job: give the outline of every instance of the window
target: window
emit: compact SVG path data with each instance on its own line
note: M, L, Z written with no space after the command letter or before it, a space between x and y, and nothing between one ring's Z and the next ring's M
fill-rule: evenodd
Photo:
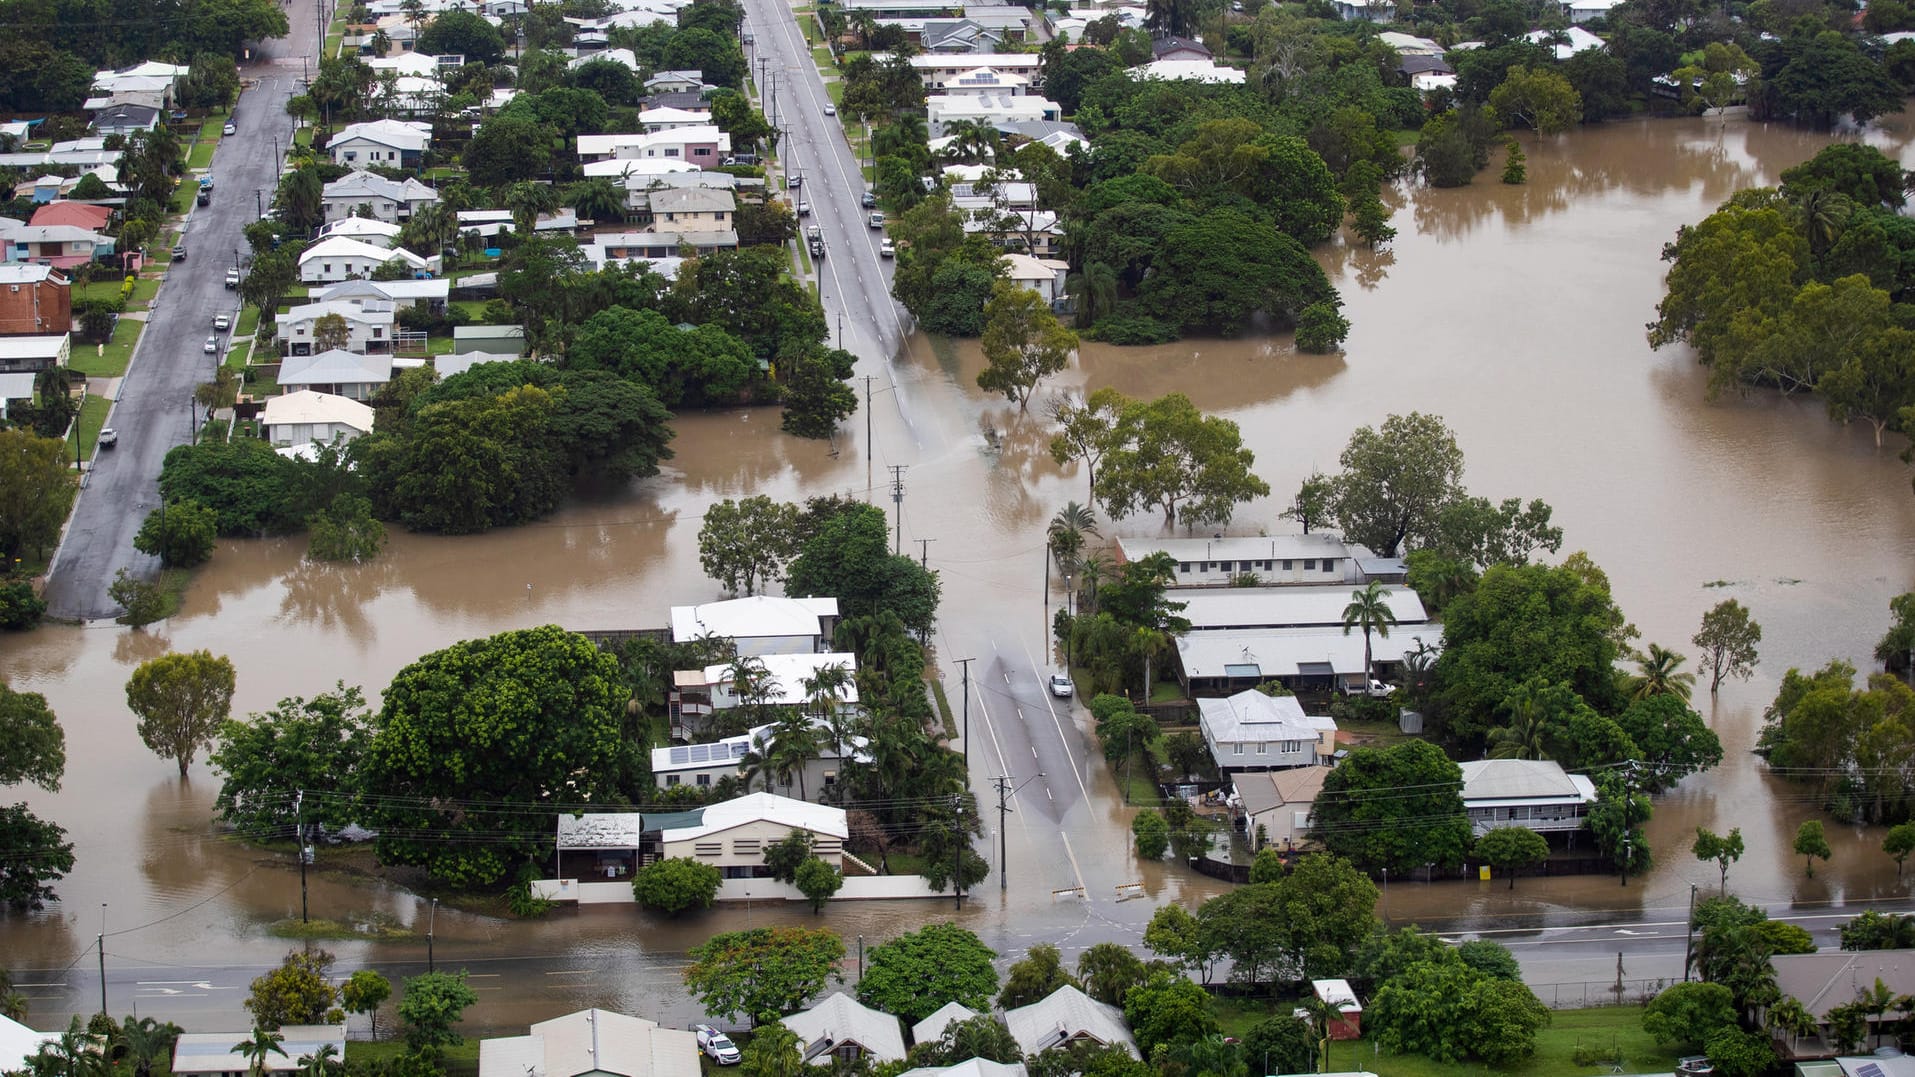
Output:
M1282 570L1286 572L1293 570L1293 561L1288 559L1282 560Z
M1316 563L1314 559L1306 559L1303 563L1303 567L1305 571L1315 571L1316 567Z
M1267 754L1267 742L1258 742L1256 749L1256 754L1260 756Z
M1188 574L1192 569L1192 563L1186 562L1179 562L1178 569L1179 574Z
M696 776L696 785L703 787L709 787L711 784L711 776L708 774L700 774Z
M666 778L666 787L674 787L681 784L681 778L677 775L668 775Z
M679 148L667 148L665 151L665 157L676 157L680 156Z
M383 327L375 327L372 332L373 339L379 339L383 337Z
M1281 750L1284 754L1298 754L1302 749L1302 742L1294 740L1282 741Z
M694 151L694 156L704 157L706 156L710 156L712 152L709 148L699 148Z
M1244 746L1242 742L1236 742L1234 745L1234 754L1240 756L1244 754Z

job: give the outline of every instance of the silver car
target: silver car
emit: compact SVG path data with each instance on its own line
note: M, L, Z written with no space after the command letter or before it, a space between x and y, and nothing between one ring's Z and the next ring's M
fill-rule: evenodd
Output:
M708 1024L698 1024L691 1026L700 1049L720 1065L735 1065L741 1061L741 1053L732 1041L723 1032Z

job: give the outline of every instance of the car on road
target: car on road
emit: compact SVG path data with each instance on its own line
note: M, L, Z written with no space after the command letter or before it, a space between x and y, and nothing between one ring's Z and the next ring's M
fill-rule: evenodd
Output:
M1675 1073L1680 1077L1708 1077L1717 1071L1713 1063L1707 1056L1690 1056L1679 1059Z
M177 245L172 248L171 257L172 261L183 261L187 260L187 248L183 245Z
M209 336L203 346L203 352L208 353L216 353L219 347L218 338L215 336Z
M786 180L786 187L795 189L801 187L803 183L803 177L801 173L794 172L787 175Z
M237 129L235 122L227 121L223 127L223 135L230 136L236 134Z
M1048 686L1052 695L1061 698L1070 698L1074 693L1074 683L1067 673L1053 673L1048 680Z
M808 201L800 199L797 203L796 209L797 215L801 217L810 215L811 210Z
M808 243L808 248L813 258L821 258L825 257L825 246L822 240L817 238L811 238Z
M237 288L240 282L241 274L238 267L231 267L226 271L225 278L225 287L230 290Z
M826 103L823 107L823 114L827 116L835 116L837 111L834 104Z
M895 256L896 247L893 240L888 237L881 241L879 252L881 257L886 258L891 258Z
M875 194L870 191L866 191L861 194L861 206L867 209L874 208L877 204Z
M696 1024L692 1026L699 1048L706 1054L721 1065L734 1065L741 1061L741 1053L727 1035L709 1024Z
M113 448L117 443L117 432L112 428L103 428L99 433L97 440L98 447L104 449Z
M873 229L880 229L884 227L885 221L885 214L881 211L874 211L868 215L868 226Z
M225 331L229 329L231 323L229 315L223 313L216 316L214 320L214 328L218 331Z
M822 238L822 234L820 226L814 224L807 227L806 233L807 239L814 240L818 240Z

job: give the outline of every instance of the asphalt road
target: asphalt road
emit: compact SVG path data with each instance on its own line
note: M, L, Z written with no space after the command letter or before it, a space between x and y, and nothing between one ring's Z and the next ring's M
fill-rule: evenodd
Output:
M287 9L292 31L288 38L255 46L252 62L241 69L246 86L235 111L236 133L221 140L209 173L216 182L212 202L189 213L183 239L189 258L173 265L160 289L106 425L118 432L118 447L97 452L51 569L45 596L51 616L70 620L115 617L121 610L105 593L118 570L149 578L157 571L157 559L134 551L132 541L145 516L159 504L157 481L166 452L192 439L195 419L194 388L210 379L231 342L223 332L213 355L202 350L218 313L234 314L239 304L237 293L224 288L224 274L247 247L241 231L276 187L278 154L283 154L293 131L284 107L317 49L313 0L294 0Z

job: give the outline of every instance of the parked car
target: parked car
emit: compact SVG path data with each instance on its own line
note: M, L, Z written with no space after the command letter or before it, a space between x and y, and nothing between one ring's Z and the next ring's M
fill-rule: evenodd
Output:
M786 188L801 188L803 181L803 177L801 173L794 172L787 175L786 180Z
M807 227L806 236L808 240L820 240L822 235L820 226L814 224Z
M1068 675L1060 672L1052 674L1047 682L1052 695L1061 698L1070 698L1074 693L1074 683Z
M1366 695L1373 698L1385 698L1395 693L1398 688L1394 685L1387 685L1374 679L1369 679L1365 685L1353 685L1346 681L1343 685L1344 694L1352 696Z
M825 246L822 240L818 238L813 238L808 241L808 248L813 258L823 258L825 255Z
M1705 1056L1690 1056L1679 1059L1675 1073L1680 1077L1706 1077L1715 1073L1716 1069L1712 1061Z
M797 215L801 217L808 216L811 211L808 201L800 199L797 203L796 209Z
M199 188L196 197L196 204L200 206L206 206L210 204L212 188L204 186Z
M823 107L823 113L827 116L835 116L837 111L835 107L832 103L826 102Z
M216 316L214 320L214 328L218 331L225 331L229 329L231 324L231 320L229 315L223 313Z
M113 448L117 442L117 432L112 428L103 428L99 433L97 440L98 447L104 449Z
M171 257L172 261L183 261L187 260L187 248L183 245L177 245L172 248Z
M885 215L880 211L874 211L868 215L868 226L873 229L880 229L884 227L885 221Z
M741 1059L741 1053L727 1035L709 1024L696 1024L692 1027L701 1050L721 1065L736 1065Z
M891 258L895 256L895 245L892 239L887 237L881 241L879 252L881 257L886 258Z
M223 135L231 136L236 134L237 129L235 122L227 121L223 127Z
M218 338L215 336L209 336L203 346L203 352L208 353L216 353L219 348Z
M226 271L225 278L225 287L230 290L237 288L240 282L241 274L238 267L231 267Z
M868 209L873 208L877 205L875 194L867 190L861 194L861 206Z

